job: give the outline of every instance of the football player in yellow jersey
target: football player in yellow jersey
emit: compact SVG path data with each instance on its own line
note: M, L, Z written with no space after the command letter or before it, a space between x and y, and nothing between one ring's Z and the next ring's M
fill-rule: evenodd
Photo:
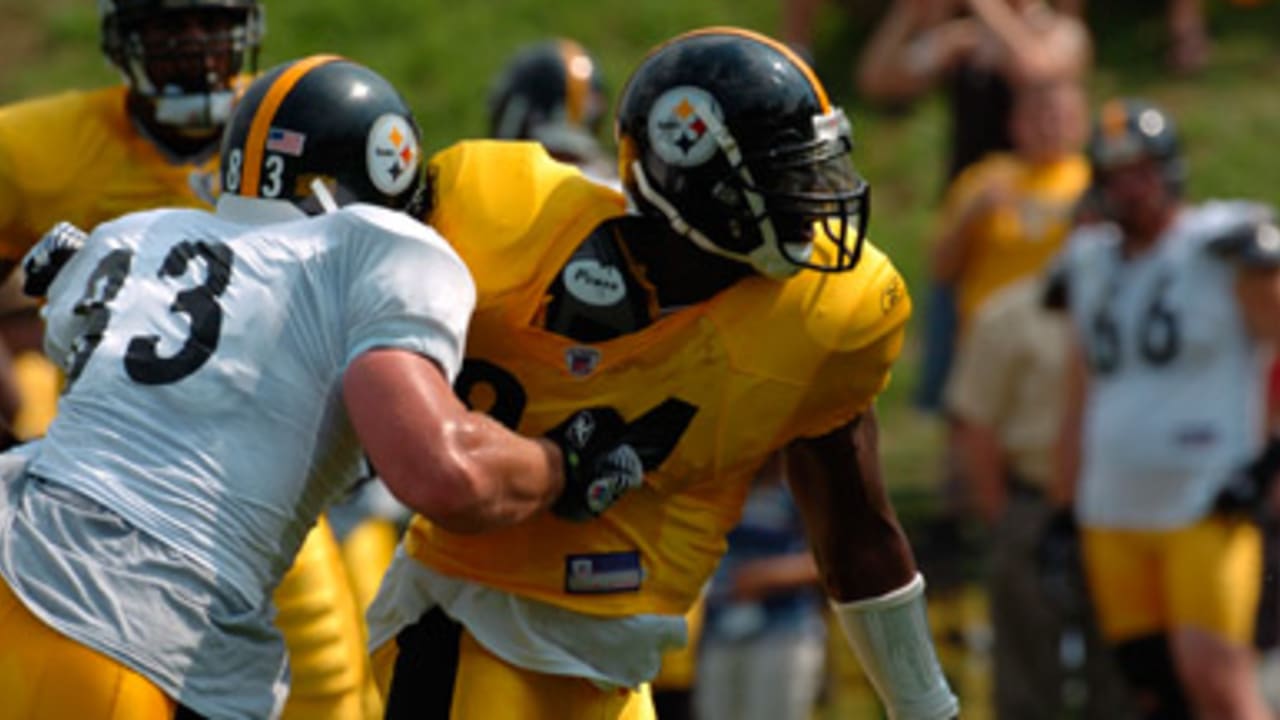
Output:
M684 618L722 554L755 470L783 446L796 471L793 486L837 617L894 718L939 719L955 716L958 705L938 667L924 612L923 583L882 484L872 403L900 349L909 304L901 278L885 256L865 240L869 190L851 165L851 126L805 63L772 39L734 28L711 28L682 35L654 49L633 74L620 97L617 130L624 195L550 159L538 145L474 140L452 146L431 161L435 201L428 218L457 249L476 277L479 297L457 390L464 399L527 434L544 432L573 408L603 405L619 410L647 471L645 482L602 513L559 506L518 526L482 536L457 534L415 517L368 615L371 643L389 717L652 718L643 684L656 674L663 649L685 642ZM589 510L607 507L615 492L603 484Z
M519 47L495 77L488 97L489 137L501 139L535 140L543 145L552 157L581 167L586 172L609 182L616 182L612 163L597 141L608 103L599 64L578 42L567 38L554 38ZM341 544L345 567L362 610L371 601L393 554L410 511L397 501L376 477L372 477L347 498L330 508L329 517Z
M99 0L102 49L125 79L120 85L87 91L72 91L0 107L0 278L5 275L55 222L67 220L85 229L129 211L165 206L208 206L220 137L238 92L254 72L263 31L263 9L258 0ZM323 521L311 534L294 567L277 592L278 621L291 649L294 691L286 717L358 718L378 715L381 703L364 666L351 660L362 656L363 631L332 537ZM34 394L15 422L25 439L41 434L51 415L56 398L46 392ZM22 325L37 322L29 311L25 321L10 316L5 337L16 337ZM44 378L48 373L32 372L29 355L22 366L29 377Z

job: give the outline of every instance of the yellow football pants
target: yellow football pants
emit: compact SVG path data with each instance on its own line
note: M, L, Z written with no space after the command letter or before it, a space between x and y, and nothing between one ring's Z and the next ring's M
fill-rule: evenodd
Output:
M382 717L382 704L369 666L363 617L346 577L341 554L328 523L322 518L308 536L295 561L274 595L278 611L276 624L284 635L291 662L291 689L284 713L285 720L353 720Z
M394 523L386 519L374 517L364 520L353 528L341 544L341 552L347 577L362 617L375 596L384 574L390 564L399 541L398 529Z
M25 607L4 582L0 579L0 720L29 720L35 718L71 718L75 720L171 720L177 708L176 703L151 681L114 660L72 640L44 624Z
M490 720L494 718L518 717L522 720L656 720L650 689L646 683L637 691L626 689L607 691L582 678L551 675L526 670L507 663L486 650L464 629L461 634L450 720ZM397 641L393 640L377 649L372 659L378 685L385 695L390 688L399 651Z
M1084 528L1082 532L1083 561L1102 636L1112 644L1181 627L1193 627L1216 634L1241 645L1251 645L1261 588L1262 568L1262 541L1260 529L1250 521L1210 518L1184 528L1156 531Z
M365 528L352 552L352 566L361 568L353 594L336 541L323 517L306 539L294 563L274 594L278 610L276 623L285 638L291 661L291 689L284 713L285 720L362 720L382 717L382 704L369 667L362 611L376 589L396 544L394 529ZM54 415L61 381L58 370L41 355L30 351L17 356L13 367L24 402L15 424L15 434L25 441L43 435ZM22 717L75 717L80 720L111 715L42 712ZM96 703L88 694L68 693L67 702ZM151 717L143 711L126 710L119 717ZM103 670L103 675L123 671L143 683L142 677L122 669ZM0 714L8 703L0 695ZM165 699L171 706L164 717L172 716L172 702ZM68 640L84 652L91 652Z

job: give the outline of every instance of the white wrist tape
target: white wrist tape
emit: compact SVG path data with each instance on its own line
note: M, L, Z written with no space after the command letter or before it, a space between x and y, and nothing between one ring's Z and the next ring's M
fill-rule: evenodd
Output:
M877 690L892 720L946 720L958 716L959 704L942 673L934 648L925 610L923 577L918 573L907 585L878 597L844 603L831 602L846 637L857 655L865 673Z

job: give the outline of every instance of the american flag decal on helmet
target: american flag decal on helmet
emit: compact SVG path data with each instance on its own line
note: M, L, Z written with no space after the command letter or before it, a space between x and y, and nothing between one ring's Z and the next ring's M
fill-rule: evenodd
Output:
M272 127L269 131L265 146L265 150L269 152L277 152L297 157L302 155L306 138L306 134L290 130Z

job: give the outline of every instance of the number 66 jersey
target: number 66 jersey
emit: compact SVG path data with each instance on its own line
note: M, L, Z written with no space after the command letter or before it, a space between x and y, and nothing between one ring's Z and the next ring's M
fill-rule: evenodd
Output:
M1230 243L1223 243L1239 228L1248 227L1252 205L1236 202L1215 202L1183 210L1171 228L1144 254L1123 259L1119 229L1107 223L1078 229L1063 256L1072 316L1080 337L1090 377L1082 429L1082 459L1077 510L1082 522L1097 527L1156 529L1185 525L1202 518L1230 474L1254 456L1261 443L1264 390L1261 356L1247 332L1234 288L1238 270Z
M68 372L58 414L29 466L22 497L0 498L0 571L14 591L42 621L145 674L173 697L218 716L272 717L272 706L244 705L283 694L284 653L268 598L324 507L355 478L360 449L341 400L341 375L357 355L374 348L397 348L430 357L452 380L459 367L475 291L466 266L435 232L404 214L371 205L352 205L318 217L306 217L290 203L223 196L216 215L194 210L159 210L126 216L96 228L84 247L62 270L49 292L45 351ZM63 524L31 516L42 501Z

